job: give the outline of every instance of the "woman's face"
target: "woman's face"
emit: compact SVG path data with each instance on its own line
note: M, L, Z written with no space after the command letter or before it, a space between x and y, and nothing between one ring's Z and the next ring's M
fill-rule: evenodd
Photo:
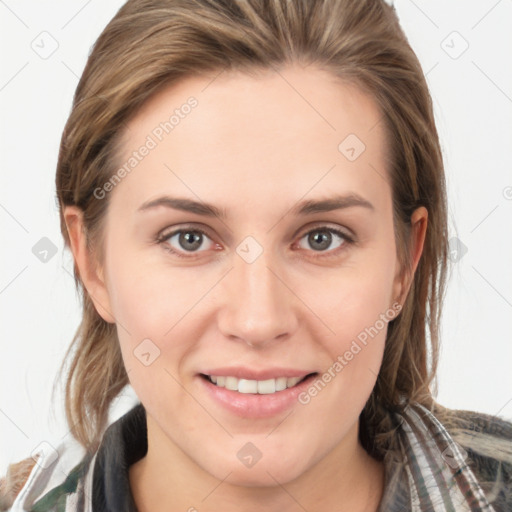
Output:
M327 72L314 68L289 67L278 73L270 71L258 78L227 72L215 77L189 79L154 96L127 126L116 179L94 192L98 199L110 201L105 227L104 287L91 289L98 311L109 321L115 321L129 380L147 411L149 448L163 456L181 454L198 470L245 485L285 483L304 473L322 459L353 456L357 441L358 418L375 384L383 355L387 323L393 316L392 306L401 292L382 117L373 101L354 87L336 81ZM303 383L293 383L313 373ZM217 377L218 386L206 376Z

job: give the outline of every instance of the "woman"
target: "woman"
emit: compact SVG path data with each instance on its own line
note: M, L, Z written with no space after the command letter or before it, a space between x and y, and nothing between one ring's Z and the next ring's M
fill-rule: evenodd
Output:
M76 283L83 292L83 319L71 349L66 394L67 419L76 440L21 466L5 485L14 502L11 510L202 510L337 510L342 511L511 510L512 424L483 414L445 409L434 401L430 388L436 370L439 325L447 262L446 201L442 157L425 78L391 7L378 0L249 0L130 0L120 10L96 42L77 89L72 111L62 137L56 180L63 235L74 256ZM142 402L105 431L109 406L129 382Z

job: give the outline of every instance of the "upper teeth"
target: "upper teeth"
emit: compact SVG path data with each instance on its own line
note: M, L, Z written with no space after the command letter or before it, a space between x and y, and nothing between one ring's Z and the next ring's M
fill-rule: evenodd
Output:
M275 379L259 380L238 379L238 378L231 376L208 376L213 383L220 387L224 387L227 389L237 391L241 393L248 393L269 394L284 390L284 389L295 386L303 377L280 377Z

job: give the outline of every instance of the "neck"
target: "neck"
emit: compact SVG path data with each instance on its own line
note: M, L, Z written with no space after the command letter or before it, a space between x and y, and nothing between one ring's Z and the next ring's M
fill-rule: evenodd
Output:
M172 510L211 512L222 510L226 512L239 512L241 502L245 512L259 512L263 509L270 512L297 512L321 510L336 510L340 512L377 512L384 488L384 465L370 456L358 441L358 422L354 425L347 437L325 457L294 480L285 483L276 481L273 486L250 487L231 484L228 471L224 479L220 480L203 470L165 436L151 435L152 429L148 421L148 451L145 457L132 466L129 471L130 483L135 502L140 512L156 512ZM164 436L166 441L166 450L161 449Z

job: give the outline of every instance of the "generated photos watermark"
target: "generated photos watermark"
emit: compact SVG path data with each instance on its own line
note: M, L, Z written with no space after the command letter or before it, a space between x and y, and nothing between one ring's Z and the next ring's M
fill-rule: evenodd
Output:
M134 170L145 157L149 155L152 150L155 149L162 140L191 113L193 108L197 107L199 101L192 96L187 99L186 103L175 109L173 114L167 120L163 121L153 128L150 134L148 134L144 142L137 150L133 151L131 155L117 171L100 187L94 189L93 194L96 199L101 200L110 192L128 175Z
M298 400L301 404L306 405L310 403L311 399L318 395L327 385L330 382L367 346L369 340L378 335L382 330L386 328L387 324L396 317L402 308L401 304L395 302L392 306L379 316L372 326L367 327L358 334L356 338L352 340L350 347L341 355L339 355L330 367L310 385L306 391L301 392L298 396Z

